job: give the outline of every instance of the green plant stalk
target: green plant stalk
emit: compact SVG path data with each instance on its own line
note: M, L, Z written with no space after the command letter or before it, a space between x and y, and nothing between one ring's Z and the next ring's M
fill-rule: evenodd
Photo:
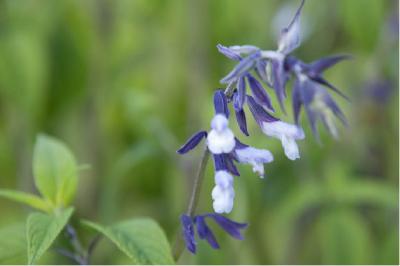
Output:
M195 178L189 203L186 213L187 215L192 216L194 215L199 200L201 188L204 178L206 168L210 155L208 148L206 147L203 152L196 176ZM184 244L181 232L179 229L176 238L176 240L173 251L173 256L175 261L178 261L184 249Z

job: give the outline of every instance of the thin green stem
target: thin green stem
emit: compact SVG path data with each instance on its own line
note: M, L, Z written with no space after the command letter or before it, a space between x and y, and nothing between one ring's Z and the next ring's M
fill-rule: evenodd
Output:
M203 182L205 172L207 164L209 159L210 153L208 149L209 148L205 148L201 159L196 177L194 181L193 188L190 200L186 214L190 216L193 216L197 206L200 194L202 182Z
M194 182L192 192L190 198L189 204L186 213L187 215L192 216L194 215L196 208L198 204L201 188L206 168L210 155L208 148L206 147L203 152L196 176ZM180 230L179 230L176 237L176 241L174 247L173 254L175 261L178 261L184 249L184 245L182 235Z

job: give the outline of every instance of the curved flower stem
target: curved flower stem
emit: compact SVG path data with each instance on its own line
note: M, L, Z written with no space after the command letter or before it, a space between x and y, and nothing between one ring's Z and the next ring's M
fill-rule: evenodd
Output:
M190 200L187 211L186 212L187 215L192 216L194 213L197 206L201 189L201 187L204 177L205 170L208 162L210 153L207 147L206 147L202 155L200 163L198 169L196 177L194 181L192 192Z
M208 148L206 147L203 152L196 176L194 182L192 192L190 198L189 204L186 213L187 215L192 216L194 215L198 202L206 168L210 155ZM181 255L184 249L184 245L182 235L180 229L177 234L176 241L174 246L173 255L176 262Z

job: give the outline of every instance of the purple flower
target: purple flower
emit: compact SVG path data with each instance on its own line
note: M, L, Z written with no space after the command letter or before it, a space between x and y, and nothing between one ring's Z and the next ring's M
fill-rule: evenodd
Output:
M231 154L213 154L214 164L216 172L217 171L223 170L227 171L233 175L237 176L241 176L240 175L235 165L234 164L233 159Z
M281 31L281 33L278 44L278 52L280 52L286 55L290 53L297 48L300 44L300 19L301 11L304 5L305 0L302 0L300 6L296 12L296 13L289 25Z
M343 94L343 93L330 83L323 77L323 71L331 67L339 62L343 60L350 59L351 59L351 56L347 55L335 55L333 56L325 57L310 63L311 64L301 64L301 71L307 75L310 79L314 81L331 89L346 99L349 100L347 96Z
M320 119L331 134L336 138L338 135L337 130L333 121L333 116L338 117L345 125L347 124L345 116L332 98L324 88L304 74L298 73L295 80L293 90L293 97L292 101L295 120L298 124L301 106L304 106L308 118L314 135L318 138L318 134L316 124L317 119Z
M201 141L203 138L207 137L207 132L205 131L199 131L189 138L189 139L178 151L177 149L177 153L182 154L184 154L195 148Z
M229 118L229 111L226 97L223 91L221 90L217 90L214 94L214 105L215 113L216 115L220 114L225 115L226 118Z
M247 75L247 79L249 83L251 90L255 100L261 105L262 105L268 108L269 110L274 111L274 109L272 106L269 96L266 91L258 81L252 75L248 74Z
M244 84L240 84L245 82L244 78L240 78L238 84L239 84L237 92L234 92L233 97L233 104L235 112L236 120L238 124L241 131L247 136L249 136L249 134L247 128L246 116L244 110L243 111L243 106L245 102L246 96L245 91Z
M239 61L243 58L242 57L241 58L240 53L236 52L233 50L227 47L220 44L218 44L217 47L218 51L224 55L228 58L232 60Z
M271 152L267 150L255 148L242 143L236 138L236 144L234 152L235 159L240 163L244 163L249 164L253 167L253 172L257 173L262 179L264 176L264 164L269 163L273 161L273 156Z
M267 112L262 106L258 104L252 96L247 95L247 97L246 97L249 108L254 118L259 125L263 124L261 123L264 122L272 122L280 120L276 118Z
M212 128L207 137L207 145L209 150L214 154L230 153L233 149L235 144L234 139L234 134L228 126L228 120L224 115L218 114L211 120L211 128Z
M246 92L246 82L244 77L242 77L238 79L237 86L237 93L233 100L234 109L237 110L242 110L245 102Z
M221 80L220 82L226 84L236 80L241 77L245 75L256 65L256 61L261 58L261 54L260 51L255 51L255 52L242 59L230 73L222 79Z
M233 162L230 158L228 154L213 154L215 169L215 186L212 191L213 207L215 212L220 213L230 213L233 207L234 199L235 194L233 184L233 178L232 174L239 175L239 174Z
M285 89L287 81L289 78L289 73L287 69L285 69L284 64L286 56L288 55L300 45L300 17L303 6L305 1L302 0L300 6L296 12L294 17L286 28L282 29L280 37L278 43L278 50L274 53L269 53L273 55L267 63L266 68L270 68L270 78L265 78L266 81L271 80L272 82L272 86L278 99L278 101L283 112L286 113L284 105L284 99L286 98L286 94ZM263 73L264 72L258 71L262 76ZM267 77L269 73L266 71Z
M205 216L202 216L200 215L195 217L194 222L196 225L198 234L200 239L206 239L210 246L214 249L219 249L220 246L219 245L213 233L206 223L205 218Z
M196 228L197 233L200 239L203 240L205 239L213 249L219 249L219 245L216 239L214 234L211 229L206 222L206 218L211 218L217 224L227 233L233 237L239 240L244 240L243 236L240 231L244 229L248 226L246 223L239 223L231 220L219 214L213 213L207 213L209 214L198 215L192 218L185 214L181 216L182 230L187 249L194 254L196 253L196 249L195 232L194 228Z
M236 120L238 124L241 131L247 136L249 136L249 134L247 128L246 116L244 111L243 109L237 110L235 108L235 114Z
M216 115L214 117L211 122L211 128L212 128L207 137L207 145L209 150L214 154L228 153L232 151L234 147L234 135L228 126L229 111L225 94L222 90L217 90L214 94L214 106Z
M229 111L226 96L222 90L217 90L214 94L214 101L215 115L211 122L211 129L209 133L205 131L200 131L194 134L177 152L180 154L184 154L195 148L199 144L203 138L207 138L207 146L210 151L214 154L230 153L233 149L235 145L234 135L228 126Z
M281 140L283 148L284 148L285 154L289 159L294 160L300 157L298 147L295 141L296 140L304 139L304 132L299 126L286 123L276 118L271 115L260 105L250 96L247 96L247 101L250 109L256 121L265 135L276 138Z
M274 137L280 140L284 149L285 154L290 160L294 160L300 158L300 155L296 140L301 140L305 138L304 132L299 126L287 123L279 120L280 121L268 122L262 122L260 126L264 134L271 137Z
M239 223L229 219L228 218L221 215L214 213L210 213L212 214L207 214L206 216L211 218L226 232L233 237L239 240L243 240L244 238L242 235L240 230L246 229L245 228L249 225L246 223Z
M317 126L317 120L321 121L334 137L338 135L333 119L336 115L344 124L346 121L344 115L328 92L329 88L347 99L345 95L324 78L323 72L341 61L350 57L346 55L338 55L325 57L310 63L305 63L291 54L301 44L300 33L300 18L305 0L302 0L300 5L287 27L282 29L278 44L278 48L274 51L261 49L253 45L230 46L217 45L218 51L228 58L235 61L236 65L230 73L219 81L227 86L224 93L222 89L215 91L213 99L215 114L211 121L211 128L209 132L201 131L194 134L177 152L182 155L195 148L206 137L207 150L211 152L215 167L214 175L215 185L211 192L213 209L215 213L193 216L181 215L182 230L187 249L192 253L196 253L196 231L199 238L207 241L212 248L217 249L219 245L213 232L207 224L208 220L212 220L226 232L237 239L244 239L240 231L248 225L235 222L221 215L221 213L230 213L233 208L235 195L234 186L234 177L240 175L236 165L238 163L251 165L254 172L263 178L265 173L264 164L272 162L274 158L270 151L249 146L240 142L234 135L229 126L229 120L230 112L227 104L232 103L238 126L244 135L249 136L245 108L246 104L263 133L268 136L280 140L286 157L292 160L301 158L297 141L305 138L305 134L299 123L300 112L303 107L309 120L314 135L318 137ZM285 122L270 114L274 111L269 93L265 89L264 84L273 89L281 109L285 113L284 101L287 97L286 84L293 77L292 103L295 125ZM252 96L247 95L246 87L248 83Z
M197 244L195 240L195 234L193 226L193 222L190 216L184 214L182 215L181 216L181 220L183 237L186 244L187 249L192 253L195 254L196 252L196 246Z
M285 113L284 101L286 97L285 87L288 79L288 74L286 70L284 68L284 57L285 56L281 55L279 57L272 59L271 58L270 66L271 64L272 81L273 87L279 103L282 110Z

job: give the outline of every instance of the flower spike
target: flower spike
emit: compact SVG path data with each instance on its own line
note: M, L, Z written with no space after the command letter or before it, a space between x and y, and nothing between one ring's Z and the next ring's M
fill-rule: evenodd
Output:
M232 237L242 240L243 236L241 230L247 227L247 223L239 223L224 217L222 213L229 213L233 210L235 197L234 180L240 175L236 164L246 164L251 165L253 172L263 179L265 175L265 164L273 162L275 158L269 150L252 147L239 141L229 126L229 104L232 104L238 126L243 135L249 136L246 117L246 104L263 133L267 136L278 139L281 143L284 153L288 159L295 160L300 158L300 153L297 141L305 139L305 135L300 123L300 112L304 109L313 133L318 138L317 123L319 119L332 135L336 138L338 134L334 121L335 116L347 125L344 114L329 93L329 89L348 99L344 94L324 78L324 71L342 61L351 57L347 55L336 55L321 58L310 63L305 63L291 53L300 46L300 17L306 0L301 0L300 5L287 27L282 29L276 50L264 50L252 45L217 46L218 51L231 60L235 61L236 65L220 82L227 85L215 91L213 99L215 114L211 121L211 128L209 132L200 131L193 135L177 152L183 155L193 149L205 138L207 146L202 158L191 198L196 200L201 182L204 175L209 152L214 160L214 180L215 184L211 192L213 213L191 216L181 215L182 231L187 249L192 253L196 252L197 243L195 237L195 231L201 240L206 240L213 249L218 249L220 246L206 219L211 219ZM291 102L295 124L285 122L271 114L275 111L268 91L265 85L273 90L282 111L286 114L284 102L288 96L292 97ZM292 93L287 93L285 85L293 79ZM188 213L194 213L195 204L191 200ZM248 83L252 96L247 95L246 88Z

